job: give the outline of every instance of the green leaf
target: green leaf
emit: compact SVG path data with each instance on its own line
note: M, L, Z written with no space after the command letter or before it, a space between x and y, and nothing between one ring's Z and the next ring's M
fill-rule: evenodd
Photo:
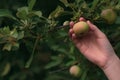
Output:
M5 65L3 70L1 74L2 77L6 76L9 72L11 68L11 66L9 62L8 61Z
M78 7L78 9L81 5L81 4L85 2L85 0L75 0L76 7Z
M57 60L52 61L45 66L45 69L49 69L53 67L58 66L60 63L61 65L62 60L57 58Z
M28 7L30 11L32 10L34 5L35 5L36 1L37 0L28 0Z
M10 33L11 36L15 38L17 38L18 37L18 33L16 29L13 29Z
M11 51L12 47L12 44L10 43L8 43L4 45L3 50Z
M33 13L39 17L43 16L42 15L42 12L40 11L36 11Z
M0 28L0 32L1 34L5 34L5 35L10 33L10 29L9 26L5 26L4 28Z
M18 8L18 12L16 14L18 18L23 19L23 20L29 18L27 16L29 12L28 9L28 7L20 7L22 8Z
M33 11L29 13L30 18L31 17L36 16L41 17L42 16L42 12L40 11Z
M60 0L67 8L69 5L69 4L67 0Z
M76 62L73 60L70 61L65 64L67 67L68 67L74 64Z
M16 19L9 10L5 9L0 9L0 17L6 17L16 20Z
M52 12L50 14L48 18L51 19L58 17L60 13L64 11L64 8L60 6L56 6L58 7Z
M92 5L91 9L95 9L98 4L99 0L94 0L92 4Z
M88 71L88 69L84 70L84 71L82 75L80 80L86 80L87 75Z
M18 40L23 38L24 36L24 31L22 31L18 33L18 37L17 38Z

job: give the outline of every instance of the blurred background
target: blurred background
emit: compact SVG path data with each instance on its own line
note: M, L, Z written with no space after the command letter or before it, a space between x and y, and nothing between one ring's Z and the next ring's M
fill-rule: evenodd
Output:
M62 26L65 21L69 21L72 20L77 21L77 20L80 16L84 16L87 19L89 19L101 29L108 37L116 52L119 57L120 55L120 19L119 13L118 11L117 14L117 20L112 24L107 24L104 19L99 19L101 9L110 8L110 4L116 7L116 5L119 6L119 0L113 0L113 2L109 0L36 0L36 2L33 7L31 13L35 11L39 11L39 15L38 13L33 13L34 15L41 16L39 17L34 16L23 19L24 14L21 18L22 12L20 15L16 13L18 13L23 10L25 10L24 6L28 6L30 3L27 1L33 1L31 4L35 1L33 0L1 0L0 3L0 80L107 80L107 79L102 71L95 65L90 62L82 55L80 53L76 48L69 38L68 34L69 26ZM81 76L77 77L72 76L69 72L69 68L73 65L78 65L80 68ZM8 12L6 16L3 12L2 14L3 8L5 12L5 10L9 10L12 14L17 20L12 19L8 17ZM12 37L12 39L7 37L11 35L12 35L13 38L14 36L18 35L17 40L15 36L15 43L14 41ZM90 7L94 4L93 8L87 8L86 5ZM86 13L83 15L78 11L82 11L82 13ZM62 13L58 12L63 9L64 9ZM29 29L27 28L28 26L33 25ZM71 6L66 6L69 2ZM11 50L14 46L16 50ZM23 29L20 28L21 26L26 28ZM119 12L120 7L119 7L117 7ZM28 24L27 27L25 25L26 24ZM18 38L19 36L20 38L19 40ZM58 8L56 7L61 6ZM77 11L72 11L75 10Z

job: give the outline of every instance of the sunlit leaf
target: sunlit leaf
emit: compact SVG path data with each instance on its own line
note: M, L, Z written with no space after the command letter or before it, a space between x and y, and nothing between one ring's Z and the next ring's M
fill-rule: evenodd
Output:
M18 37L18 33L16 29L13 29L10 33L11 36L15 38L17 38Z
M29 12L28 7L20 7L22 8L18 8L18 12L16 14L18 18L23 19L27 19L28 17L27 16Z
M8 43L4 45L3 50L11 51L12 47L12 44L10 43Z
M23 38L24 36L24 31L22 31L18 33L18 37L17 38L18 40Z
M59 16L59 13L63 12L64 10L65 9L60 6L56 6L58 7L52 12L50 14L48 18L50 19L55 18Z
M32 10L36 2L36 0L28 0L28 7L30 11Z
M42 12L40 11L33 11L28 14L30 17L36 16L41 17L42 16Z

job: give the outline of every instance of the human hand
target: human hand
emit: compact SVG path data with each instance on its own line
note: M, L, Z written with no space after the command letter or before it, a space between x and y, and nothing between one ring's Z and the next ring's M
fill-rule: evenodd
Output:
M115 55L115 53L110 43L105 34L101 31L93 24L89 21L87 21L82 17L78 20L87 22L87 25L88 23L90 30L89 28L89 32L85 35L81 37L77 37L74 32L73 29L72 30L74 24L72 23L74 22L70 23L70 28L69 33L70 37L75 45L82 54L89 60L100 67L101 68L103 68L108 65L109 61L112 60L112 59Z

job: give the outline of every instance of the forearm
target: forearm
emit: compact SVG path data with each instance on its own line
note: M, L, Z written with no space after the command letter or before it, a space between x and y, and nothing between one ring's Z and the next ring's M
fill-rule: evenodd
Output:
M102 69L107 77L108 77L109 80L120 80L120 60L116 55L109 61L108 65L103 68Z

